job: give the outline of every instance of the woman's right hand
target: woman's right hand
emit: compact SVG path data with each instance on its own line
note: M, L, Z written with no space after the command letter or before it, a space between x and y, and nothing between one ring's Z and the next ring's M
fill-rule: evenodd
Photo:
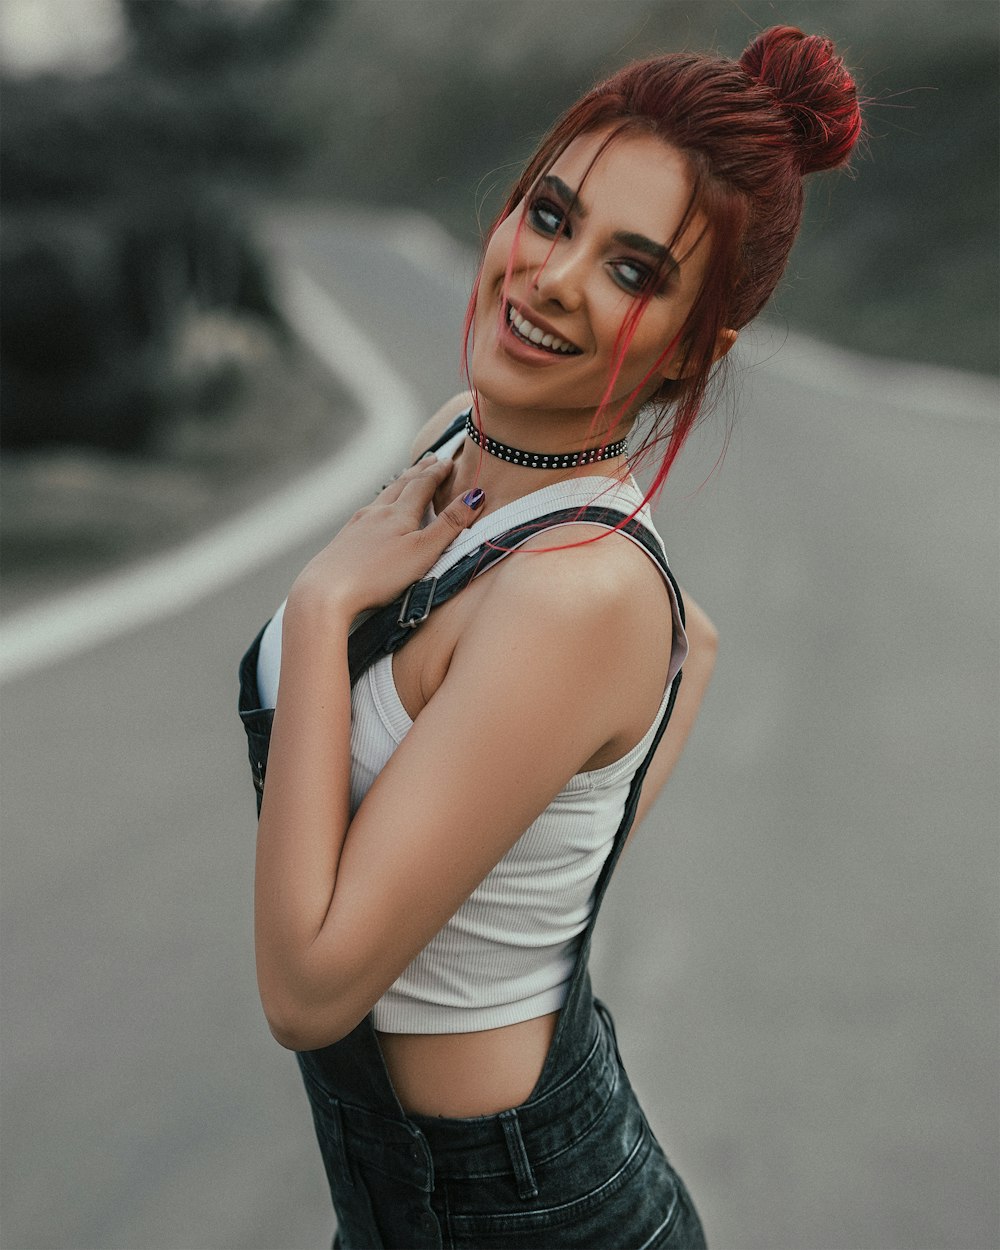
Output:
M427 507L453 471L453 461L427 457L385 486L372 503L358 510L331 541L304 569L290 590L288 608L294 612L301 604L332 608L352 619L358 612L386 604L426 573L458 534L474 522L484 499L481 491L454 499L426 526L421 526Z

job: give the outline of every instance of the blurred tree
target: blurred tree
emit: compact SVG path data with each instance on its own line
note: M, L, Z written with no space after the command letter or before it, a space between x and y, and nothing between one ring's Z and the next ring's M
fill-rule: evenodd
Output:
M190 4L190 0L120 0L133 40L137 58L146 66L170 73L185 71L213 76L230 67L244 68L254 64L266 66L301 50L320 24L336 15L339 0L276 0L252 6L215 3Z
M289 59L337 10L331 0L275 0L249 8L211 0L126 0L131 49L117 65L92 78L50 74L2 79L5 114L0 183L5 223L0 252L4 288L0 398L6 447L65 441L137 450L179 403L188 400L176 347L192 310L217 308L271 315L265 268L243 224L247 204L299 159L304 149L293 120L272 102L280 97Z

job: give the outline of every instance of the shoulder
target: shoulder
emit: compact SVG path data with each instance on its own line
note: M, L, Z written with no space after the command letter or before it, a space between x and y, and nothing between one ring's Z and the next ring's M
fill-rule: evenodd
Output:
M592 663L601 654L620 670L637 663L642 669L669 644L672 628L670 601L663 577L651 558L628 538L597 525L576 523L545 531L502 560L489 575L490 584L479 615L485 629L515 633L521 646L547 638Z
M521 549L524 557L519 561L509 557L504 562L511 579L517 577L536 593L565 594L590 599L597 608L614 609L629 618L646 606L670 607L662 574L652 558L627 536L597 524L576 522L549 529L528 540Z
M573 762L550 793L549 799L566 779L614 743L614 759L637 742L651 722L663 695L671 652L672 617L662 577L650 559L624 536L614 534L585 545L542 550L608 531L576 523L538 536L526 547L504 558L484 576L482 590L459 633L444 681L424 709L436 724L458 728L478 741L487 732L468 717L487 714L499 758L531 746L533 768L542 768L550 758Z
M460 413L472 404L472 395L467 391L455 396L442 405L420 429L415 437L411 449L411 460L414 460L422 454Z

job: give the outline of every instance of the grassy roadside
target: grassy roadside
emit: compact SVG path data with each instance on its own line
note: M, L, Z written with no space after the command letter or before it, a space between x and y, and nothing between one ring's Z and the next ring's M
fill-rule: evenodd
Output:
M307 352L278 338L262 321L228 319L200 327L199 347L225 352L232 366L225 394L208 409L184 411L141 456L80 448L51 448L6 452L0 465L0 554L3 576L2 613L6 614L178 545L237 513L242 507L291 480L304 467L333 455L359 419L351 398Z

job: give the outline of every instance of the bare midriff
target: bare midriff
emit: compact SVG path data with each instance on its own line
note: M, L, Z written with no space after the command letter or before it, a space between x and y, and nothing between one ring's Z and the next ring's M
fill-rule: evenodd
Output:
M433 1034L378 1033L378 1040L396 1093L404 1110L412 1114L458 1118L495 1114L524 1102L536 1086L553 1038L559 1015L558 1011L540 1017L499 1028L469 1033Z

